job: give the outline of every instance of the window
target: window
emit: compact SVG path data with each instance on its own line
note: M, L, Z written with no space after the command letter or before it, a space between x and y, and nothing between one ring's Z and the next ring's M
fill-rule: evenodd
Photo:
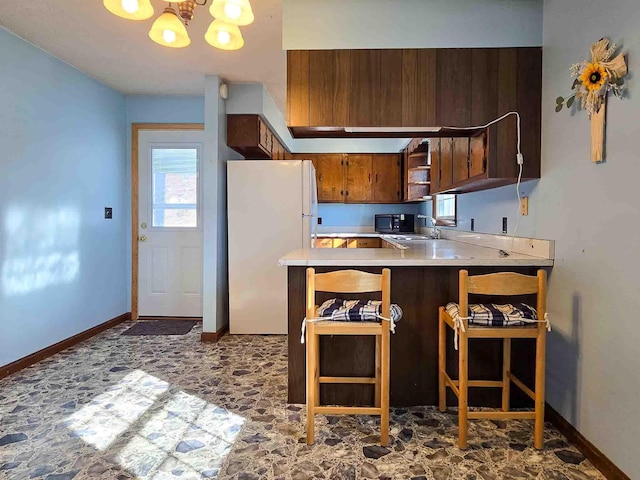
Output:
M434 195L432 203L433 206L432 217L436 219L437 225L448 226L456 226L457 222L457 206L456 195L452 194L442 194L440 195Z
M198 148L152 148L152 227L198 228Z

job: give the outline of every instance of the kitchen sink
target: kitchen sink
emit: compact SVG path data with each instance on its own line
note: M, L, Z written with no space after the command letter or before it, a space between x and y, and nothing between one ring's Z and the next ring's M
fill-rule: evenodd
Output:
M415 241L436 240L426 235L410 234L407 235L389 235L390 238L394 240L401 241Z

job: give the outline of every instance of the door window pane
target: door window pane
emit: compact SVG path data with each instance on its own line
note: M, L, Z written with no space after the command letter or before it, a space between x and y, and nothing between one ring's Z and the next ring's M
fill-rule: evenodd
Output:
M198 226L198 150L194 148L152 148L152 227L171 227L194 228Z

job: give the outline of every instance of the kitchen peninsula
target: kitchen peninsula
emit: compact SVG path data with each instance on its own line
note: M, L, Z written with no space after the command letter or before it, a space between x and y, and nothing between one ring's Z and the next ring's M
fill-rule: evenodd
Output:
M540 268L550 268L553 264L553 242L516 238L514 252L533 251L537 256L514 253L504 257L500 250L508 239L502 236L483 239L477 235L456 233L456 239L396 241L402 248L341 248L298 250L288 253L279 262L288 269L288 363L288 402L305 403L305 347L300 341L302 319L305 315L305 273L307 267L314 267L318 273L353 268L378 274L385 267L391 268L391 300L402 307L404 314L391 338L391 372L390 401L392 406L435 405L437 401L438 307L458 298L458 271L465 267L471 275L508 271L532 275ZM321 339L321 370L325 376L369 376L373 374L374 343L372 338L338 336ZM471 344L470 379L499 379L501 374L502 347L500 341L484 340ZM323 404L369 405L373 400L373 387L369 385L328 385L322 385L321 400ZM512 354L513 372L529 384L533 379L533 343L527 339L515 340ZM500 405L500 389L470 389L470 404ZM450 373L457 374L457 354L449 348L447 363ZM514 389L512 406L529 406L528 399ZM318 304L336 294L319 293L316 299ZM483 297L482 301L500 302L501 298ZM368 298L368 295L350 295L350 298ZM532 298L523 295L520 301L531 302ZM497 247L480 246L481 242Z

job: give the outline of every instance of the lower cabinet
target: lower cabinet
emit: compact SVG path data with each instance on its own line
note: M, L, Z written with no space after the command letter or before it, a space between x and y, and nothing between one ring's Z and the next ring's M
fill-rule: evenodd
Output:
M381 248L383 242L386 243L382 239L375 237L363 237L361 238L320 238L316 239L316 248Z

